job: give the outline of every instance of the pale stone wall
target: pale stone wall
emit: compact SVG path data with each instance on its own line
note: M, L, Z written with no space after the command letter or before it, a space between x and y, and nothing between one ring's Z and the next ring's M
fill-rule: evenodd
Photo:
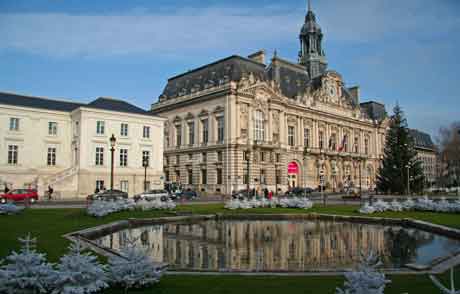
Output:
M163 119L154 116L125 113L80 107L70 113L4 105L0 105L0 179L2 188L6 182L10 188L35 187L42 196L49 185L53 187L56 198L83 197L94 192L96 185L96 180L103 180L106 188L110 188L110 147L109 138L113 133L117 139L114 158L115 175L114 184L114 189L121 189L121 181L127 181L129 196L142 192L144 188L144 169L142 165L142 151L150 151L150 165L147 170L147 178L152 188L163 188ZM18 145L18 164L8 164L8 148L10 144ZM47 165L47 147L56 147L56 166ZM104 147L104 164L100 166L95 166L95 153L96 147ZM128 149L128 163L126 167L120 167L119 148ZM20 124L18 131L9 131L9 117L19 118ZM48 135L48 122L57 122L58 128L57 135ZM105 134L96 134L96 121L105 121ZM128 136L124 137L120 135L121 123L128 123ZM143 126L150 126L150 138L143 138Z
M243 152L247 150L251 151L250 170L250 187L258 189L268 188L274 191L277 187L283 191L289 188L287 168L288 162L296 162L299 168L296 186L318 187L319 183L319 173L324 171L326 184L330 190L340 190L346 181L364 189L373 189L375 185L375 177L383 150L387 120L379 123L364 118L358 109L346 108L320 99L314 103L308 100L304 102L283 97L270 86L262 82L243 87L232 82L219 87L216 91L228 90L225 94L216 95L212 98L202 96L198 93L164 101L153 105L152 110L166 119L165 150L165 171L169 176L170 181L183 183L186 187L214 194L220 192L228 194L236 190L245 189L244 176L247 172L247 164L243 157ZM225 140L222 144L215 141L216 127L215 116L221 113L226 117ZM255 140L255 111L262 111L265 135L262 141ZM210 136L208 144L202 144L200 122L204 117L210 117ZM341 146L343 135L348 134L348 148L342 151L330 150L328 142L334 132L336 136L336 145ZM187 122L195 121L195 144L188 146L188 137ZM304 128L310 128L308 152L304 155ZM181 125L182 139L185 144L176 146L176 125ZM294 127L294 146L288 145L288 130L289 126ZM218 168L223 168L223 185L217 185L216 177ZM323 149L319 148L319 131L324 132ZM202 184L202 170L207 170L207 184ZM223 163L217 162L217 152L223 152ZM188 183L188 170L192 170L193 184ZM261 171L265 172L266 184L261 184ZM358 141L358 151L354 147L355 136ZM202 153L207 153L207 161L203 162ZM277 169L279 174L280 182L275 181ZM265 153L265 160L261 162L261 152ZM275 161L278 153L279 161Z

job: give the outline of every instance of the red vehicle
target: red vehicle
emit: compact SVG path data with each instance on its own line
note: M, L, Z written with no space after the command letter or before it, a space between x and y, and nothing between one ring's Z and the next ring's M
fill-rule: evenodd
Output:
M14 189L5 194L0 195L0 202L3 203L18 201L24 201L28 200L31 203L35 203L38 199L38 195L37 190L33 189Z

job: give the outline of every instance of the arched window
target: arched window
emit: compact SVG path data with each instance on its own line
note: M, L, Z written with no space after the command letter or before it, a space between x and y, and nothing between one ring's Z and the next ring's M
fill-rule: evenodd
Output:
M263 112L259 110L257 110L254 115L254 140L260 141L264 141L265 137L265 130L264 121Z

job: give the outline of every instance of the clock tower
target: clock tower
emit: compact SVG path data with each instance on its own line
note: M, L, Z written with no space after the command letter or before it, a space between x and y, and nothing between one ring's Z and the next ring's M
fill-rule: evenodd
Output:
M310 78L314 78L324 73L327 68L327 63L325 54L322 45L323 33L316 21L316 17L311 8L311 0L308 0L308 11L305 18L305 22L302 27L299 37L301 47L299 53L299 64L304 65L309 74Z

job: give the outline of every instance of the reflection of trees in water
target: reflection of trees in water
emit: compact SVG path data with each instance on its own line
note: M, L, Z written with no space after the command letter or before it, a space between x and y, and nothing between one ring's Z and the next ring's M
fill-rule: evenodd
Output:
M399 266L412 262L416 259L417 255L417 248L425 244L432 242L434 235L427 232L422 231L414 229L408 229L396 227L389 227L386 232L387 248L389 249L391 261L394 265Z

